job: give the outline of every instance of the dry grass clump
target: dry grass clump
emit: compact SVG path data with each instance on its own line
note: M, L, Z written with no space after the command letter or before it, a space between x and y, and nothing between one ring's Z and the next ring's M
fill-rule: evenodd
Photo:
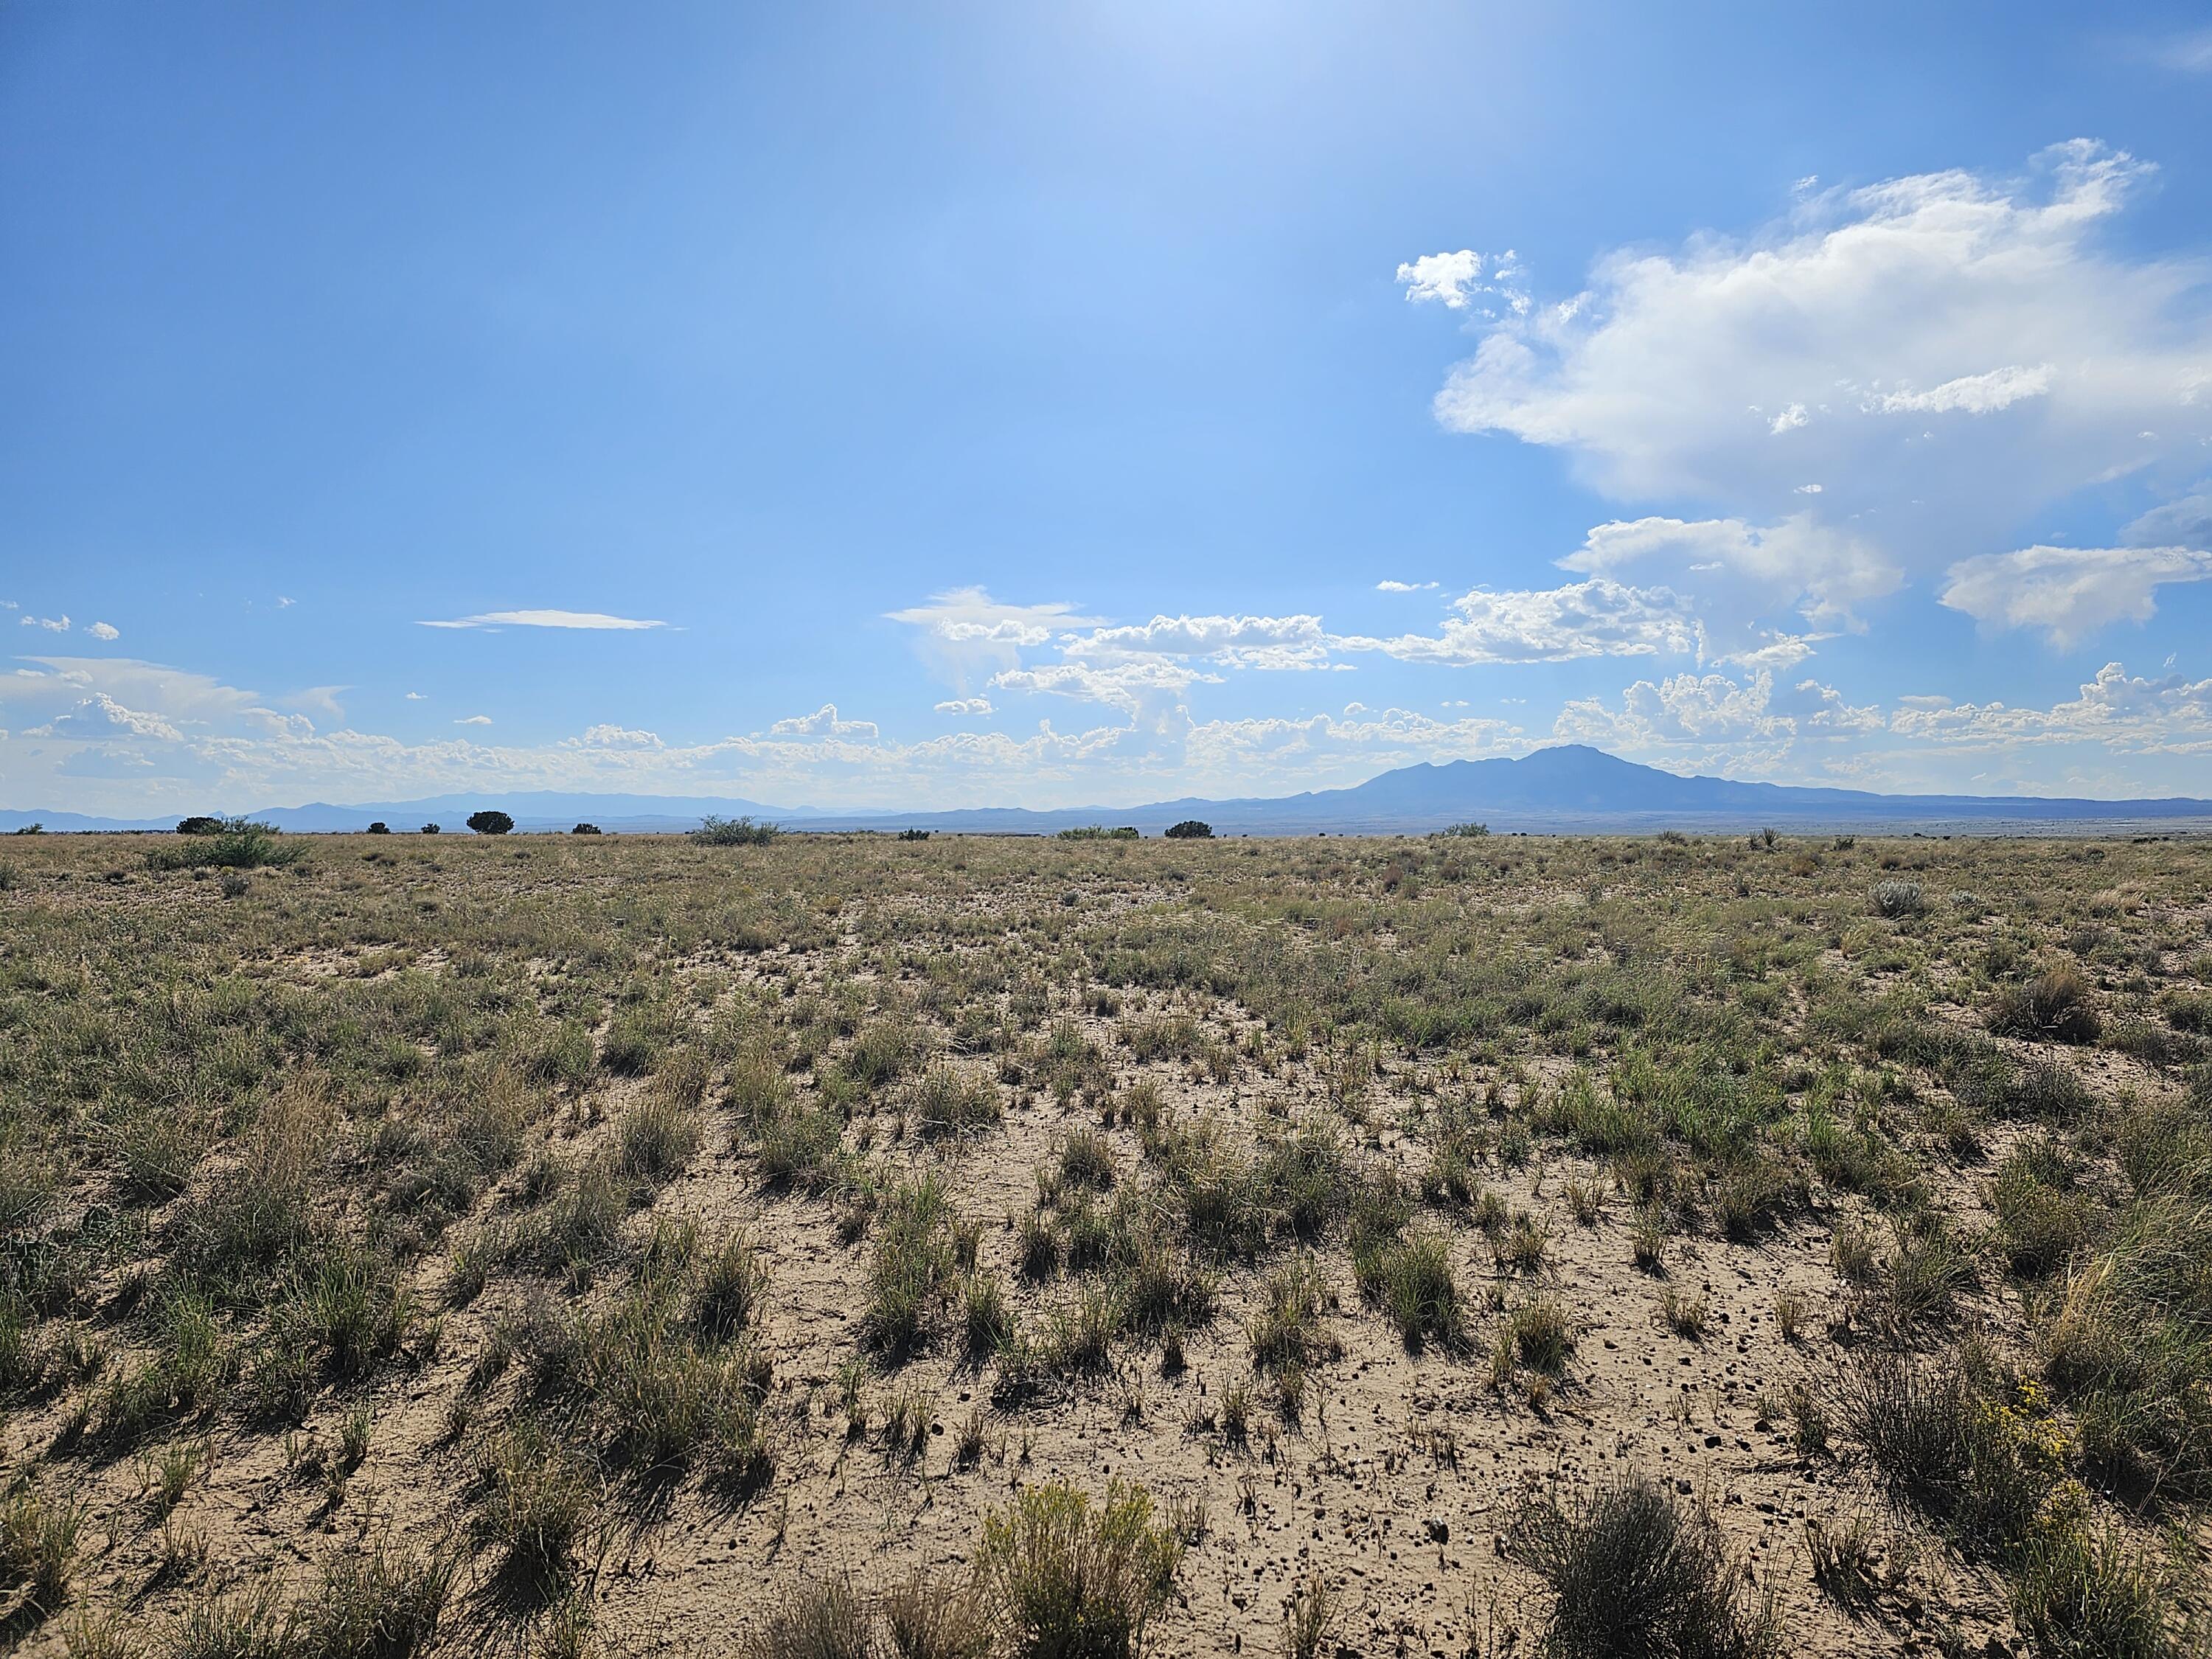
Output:
M1771 1592L1762 1598L1741 1565L1727 1555L1710 1513L1679 1504L1648 1477L1633 1474L1565 1504L1549 1496L1524 1506L1508 1547L1511 1556L1541 1578L1553 1598L1544 1624L1545 1650L1565 1659L1757 1659L1778 1651L1781 1632Z

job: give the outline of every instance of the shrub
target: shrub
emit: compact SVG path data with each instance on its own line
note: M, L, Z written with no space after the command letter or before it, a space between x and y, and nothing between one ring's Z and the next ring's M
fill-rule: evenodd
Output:
M1007 1507L986 1517L979 1556L981 1573L1011 1643L1013 1659L1128 1659L1140 1650L1147 1627L1165 1605L1182 1554L1181 1542L1171 1528L1153 1523L1152 1498L1140 1489L1115 1480L1095 1510L1085 1492L1059 1480L1022 1492Z
M1927 907L1923 891L1919 883L1901 879L1884 880L1875 888L1872 897L1873 907L1878 915L1892 920L1900 920L1923 914Z
M588 822L579 822L571 831L572 836L599 836L603 833L598 825Z
M709 814L702 818L699 828L689 832L689 838L698 845L720 847L770 844L781 833L779 825L756 821L748 816L727 818Z
M1453 838L1478 838L1489 836L1490 832L1486 823L1476 822L1468 822L1450 825L1439 833L1441 836Z
M910 827L900 832L893 838L902 842L925 842L930 839L932 831Z
M372 835L388 836L391 832L388 824L382 821L374 821L368 826L366 833Z
M1512 1558L1542 1578L1553 1600L1547 1618L1545 1650L1563 1659L1751 1659L1775 1652L1780 1632L1772 1601L1755 1595L1742 1565L1729 1558L1710 1514L1679 1505L1647 1477L1632 1474L1564 1507L1552 1497L1529 1502L1519 1516L1508 1547Z
M213 830L190 832L182 844L156 848L147 854L148 867L155 871L207 867L234 870L288 866L303 855L304 848L298 843L282 841L274 827L267 823L236 818L222 820Z
M419 834L433 836L441 833L441 826L434 822L425 823L422 826Z
M1213 837L1213 830L1210 825L1202 821L1192 819L1180 822L1169 828L1164 833L1169 839L1208 839Z
M1133 826L1122 826L1109 830L1101 825L1093 825L1067 828L1058 832L1057 838L1068 841L1103 840L1131 841L1140 839L1140 832Z
M484 809L473 813L465 820L466 827L474 833L488 836L502 836L512 832L515 823L508 813L495 809Z
M184 818L176 825L176 833L181 836L212 836L221 832L224 827L224 820L217 817L207 815L192 815Z

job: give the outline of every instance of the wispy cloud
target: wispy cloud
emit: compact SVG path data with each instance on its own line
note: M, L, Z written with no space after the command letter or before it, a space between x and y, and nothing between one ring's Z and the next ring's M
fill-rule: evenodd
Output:
M1391 593L1407 593L1437 589L1439 585L1437 581L1411 582L1387 579L1376 583L1376 591Z
M511 627L583 630L635 630L661 629L669 625L662 620L630 618L603 613L549 609L529 609L488 612L455 619L420 621L419 626L447 629L497 629Z
M494 723L490 717L481 714L477 714L459 719L453 722L456 726L489 726Z

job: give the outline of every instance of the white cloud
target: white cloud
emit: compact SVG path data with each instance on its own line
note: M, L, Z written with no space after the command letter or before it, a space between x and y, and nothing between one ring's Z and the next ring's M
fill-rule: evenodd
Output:
M291 598L279 595L275 601L279 609L289 608L295 605L295 601Z
M1583 479L1618 498L1721 500L1753 521L1776 516L1809 474L1831 485L1818 502L1834 528L1851 512L1906 571L1936 568L1963 550L2002 545L2024 513L2104 480L2197 457L2212 433L2212 264L2123 252L2106 234L2153 169L2088 140L2046 151L2023 179L1936 172L1805 198L1780 221L1742 239L1700 234L1675 252L1615 252L1598 260L1582 293L1495 321L1437 397L1437 418L1455 431L1502 434L1569 452Z
M70 711L39 727L29 728L23 734L27 737L48 737L76 741L97 741L118 738L181 741L182 732L156 714L130 709L104 693L95 693L90 697L79 701Z
M660 738L650 731L626 728L610 723L592 726L580 735L562 740L564 748L607 750L657 750L665 747Z
M1187 664L1156 659L1123 661L1103 665L1079 660L1007 671L994 678L992 685L1009 690L1060 696L1103 704L1137 718L1180 706L1182 694L1194 683L1220 683L1221 677Z
M225 684L214 678L133 659L76 656L36 656L25 659L39 668L0 679L0 702L30 701L53 706L57 696L82 697L99 691L131 708L152 711L176 726L214 726L263 702L257 693Z
M1951 566L1939 599L1943 605L1998 628L2042 628L2056 645L2068 646L2117 621L2146 622L2156 612L2155 589L2161 585L2203 580L2212 576L2212 553L2182 547L2065 548L2040 544L2008 553L1978 556Z
M1473 250L1464 250L1426 255L1397 267L1395 281L1405 287L1408 301L1437 301L1454 310L1465 308L1480 279L1484 257Z
M20 618L20 626L34 628L58 633L68 631L71 625L70 618L66 615L51 618L36 617L27 613Z
M1762 527L1735 518L1688 521L1660 516L1600 525L1589 531L1583 548L1559 562L1565 569L1593 574L1613 573L1633 564L1658 564L1668 580L1705 589L1717 599L1720 584L1692 578L1718 569L1735 578L1745 613L1730 620L1745 622L1774 607L1786 607L1816 623L1853 621L1854 607L1895 591L1904 582L1904 571L1858 534L1821 525L1804 511Z
M1436 589L1439 585L1437 581L1409 582L1390 580L1383 580L1376 584L1376 591L1392 593L1407 593Z
M494 723L490 717L480 714L457 719L453 723L458 726L489 726Z
M119 630L104 621L98 621L88 626L85 631L93 638L104 641L112 641L119 637Z
M410 701L423 701L428 700L426 694L410 690L404 694L404 700Z
M1632 588L1602 576L1553 589L1495 592L1479 588L1460 597L1436 636L1409 635L1382 640L1342 638L1331 641L1340 650L1378 650L1403 660L1461 665L1498 663L1556 662L1589 657L1695 652L1700 642L1697 623L1684 599L1664 588Z
M1058 601L1030 605L1007 605L994 599L980 585L948 590L933 595L926 604L887 613L887 618L918 629L917 647L925 659L963 697L969 693L972 682L1018 665L1021 650L1043 646L1060 630L1097 625L1100 619L1080 615L1073 605Z
M2168 36L2154 44L2151 54L2154 60L2166 68L2186 73L2212 73L2212 28Z
M876 723L864 720L848 720L841 718L835 703L826 703L810 714L777 720L769 727L770 736L793 737L829 737L872 741L879 735Z
M1925 392L1901 391L1874 393L1862 403L1862 409L1885 413L1944 413L1955 411L1978 415L1999 411L2024 398L2045 396L2051 389L2052 366L2047 363L2031 368L2012 366L1954 379Z
M1156 617L1145 624L1100 628L1061 641L1066 655L1103 660L1159 656L1206 658L1225 665L1259 668L1310 667L1326 658L1328 643L1320 617L1303 614L1285 617L1238 615Z
M962 717L987 716L994 713L993 705L987 696L977 696L942 701L934 705L935 712Z
M659 620L629 618L601 613L547 609L530 609L489 612L450 620L424 620L417 625L444 629L464 629L513 627L590 630L635 630L661 629L669 624Z
M1784 768L1808 739L1826 747L1881 728L1882 719L1877 709L1851 705L1837 690L1808 678L1778 692L1773 673L1762 668L1741 682L1717 673L1675 675L1661 681L1640 680L1624 690L1618 709L1597 697L1569 701L1553 723L1555 738L1594 744L1623 755L1656 760L1672 768L1709 769L1726 775L1764 775Z
M2129 676L2122 664L2112 662L2101 668L2093 680L2080 685L2077 696L2045 709L2014 708L2001 703L1954 703L1946 699L1906 698L1890 719L1891 730L1902 737L1956 747L2002 751L2026 744L2093 744L2108 749L2165 753L2204 753L2212 750L2212 678L2192 682L2176 673L2153 679Z
M2122 532L2122 539L2130 544L2176 544L2199 550L2212 549L2212 491L2201 491L2168 501L2143 514L2130 523Z

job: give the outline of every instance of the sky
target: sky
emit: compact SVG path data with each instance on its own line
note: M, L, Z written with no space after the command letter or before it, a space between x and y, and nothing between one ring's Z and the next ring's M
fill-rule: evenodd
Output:
M1127 3L61 5L0 8L0 806L133 816L532 787L835 806L1102 805L1337 787L1402 765L1584 743L1674 771L1902 791L2212 796L2212 14L2191 6Z

